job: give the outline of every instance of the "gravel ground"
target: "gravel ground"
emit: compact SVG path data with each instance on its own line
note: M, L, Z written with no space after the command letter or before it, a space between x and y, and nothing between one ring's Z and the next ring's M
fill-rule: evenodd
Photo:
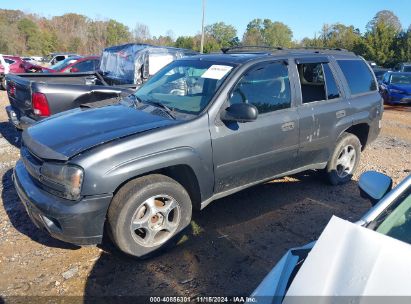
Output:
M17 196L11 180L12 169L19 156L16 131L8 124L3 106L8 102L5 93L0 92L0 129L0 174L2 178L1 189L0 224L0 295L6 299L10 296L45 296L78 295L80 300L102 295L147 295L166 296L175 295L184 296L207 295L249 295L289 247L302 245L317 238L333 214L355 222L370 206L369 202L360 198L357 186L358 175L348 184L337 187L327 186L315 172L309 172L260 185L215 202L201 212L194 214L193 222L183 241L175 248L149 260L139 261L122 255L107 241L99 247L78 247L55 240L32 224ZM377 170L392 176L395 184L410 173L411 167L411 108L391 108L385 110L382 135L363 153L358 174L368 170Z

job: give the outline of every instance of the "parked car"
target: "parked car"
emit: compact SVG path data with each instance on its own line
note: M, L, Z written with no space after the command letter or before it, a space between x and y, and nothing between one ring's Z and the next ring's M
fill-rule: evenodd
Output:
M193 55L197 53L184 49L170 48L136 44L125 45L107 48L103 52L99 71L86 72L82 70L96 66L97 58L87 59L78 63L70 63L71 58L79 58L74 56L63 61L63 65L68 64L65 68L57 64L63 71L79 72L74 74L68 73L46 73L30 74L8 75L8 94L10 105L6 109L11 123L18 129L23 129L48 116L78 107L84 103L96 102L108 99L117 103L119 98L130 94L157 71L168 63L178 58Z
M386 68L376 67L378 68L373 68L373 71L379 85L380 84L381 84L383 76L385 76L383 75L391 70Z
M10 73L24 73L32 71L37 71L42 68L38 66L25 61L20 57L19 56L3 55L2 54L0 61L0 77L1 85L2 89L6 89L6 75Z
M32 64L36 64L37 66L38 62L38 61L32 57L21 57L21 59Z
M65 73L92 72L96 72L99 68L100 60L100 56L88 56L86 57L74 56L65 59L48 68L43 68L42 72L49 73L54 73L56 72Z
M411 245L411 175L404 179L398 186L391 190L392 184L392 179L385 175L377 172L370 171L365 173L360 177L359 184L361 195L371 200L373 206L356 224L369 229L407 243ZM283 299L310 253L310 252L316 245L316 241L301 247L292 249L288 251L253 292L251 296L259 299L258 303L282 303ZM366 269L373 269L373 273L366 275L362 274L361 285L367 284L367 280L371 281L372 275L382 275L374 272L382 262L381 258L378 263L369 265L373 261L372 256L378 253L374 251L379 247L373 246L374 250L368 257L368 265L354 264L360 261L358 258L354 258L352 252L355 249L351 247L351 255L353 258L344 262L351 267L335 264L333 268L328 270L330 275L334 273L333 277L339 279L341 282L330 280L328 286L316 286L320 289L324 288L328 292L333 292L332 286L342 286L347 287L346 280L342 282L345 278L352 282L357 282L360 270ZM336 251L336 245L328 253L334 256L343 255L343 253ZM351 277L347 268L352 268L357 269L357 273ZM361 242L371 244L370 240L367 238ZM338 276L338 271L344 271L344 275ZM362 294L357 295L353 290L351 296L361 296ZM357 283L353 283L350 288L355 288ZM397 291L401 283L397 282ZM342 295L336 291L334 295ZM340 242L346 242L349 241L345 239ZM390 284L394 282L385 282L385 284ZM310 285L311 281L306 284Z
M381 83L379 87L380 92L384 100L384 103L392 105L397 104L411 104L411 73L403 72L387 72L383 77Z
M42 63L47 66L51 66L56 64L57 63L70 57L74 57L78 56L77 54L73 53L52 53L42 58Z
M26 71L26 67L25 63L20 57L16 56L5 55L3 56L6 63L8 64L9 68L9 73L25 73Z
M401 72L411 72L411 63L401 63L397 64L394 68L394 71Z
M147 256L178 239L178 235L190 222L193 208L202 209L215 200L271 179L311 169L324 170L331 184L341 184L350 180L359 163L361 151L379 135L383 106L373 73L365 61L351 52L319 50L282 50L271 53L245 53L240 50L226 50L226 54L194 56L176 60L159 71L136 91L118 104L87 109L81 108L55 115L28 128L22 134L21 160L16 164L14 172L14 185L32 220L56 238L78 244L93 244L101 242L105 225L109 230L113 241L124 253L139 257Z
M0 87L5 90L6 88L6 82L5 75L9 73L9 66L7 62L5 60L2 54L0 54Z

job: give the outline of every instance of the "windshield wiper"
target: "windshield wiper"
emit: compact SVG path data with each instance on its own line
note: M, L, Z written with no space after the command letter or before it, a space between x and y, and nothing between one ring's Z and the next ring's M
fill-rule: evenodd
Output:
M176 120L176 115L175 117L174 111L164 104L160 102L151 100L147 101L144 101L144 103L147 103L157 107L161 109L166 113L174 120ZM138 98L137 95L136 98Z
M127 96L128 98L132 100L134 107L137 108L138 104L141 103L142 103L142 101L139 97L134 94L131 94Z

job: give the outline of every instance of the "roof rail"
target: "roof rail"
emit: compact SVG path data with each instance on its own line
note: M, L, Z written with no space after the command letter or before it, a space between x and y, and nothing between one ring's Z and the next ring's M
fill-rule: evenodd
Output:
M262 51L272 51L291 50L289 51L296 50L302 50L323 51L333 51L350 52L346 49L340 48L318 47L296 47L290 48L275 46L259 46L239 45L241 46L236 46L232 47L222 48L221 51L225 54L232 52L244 52L261 50Z
M259 49L262 50L267 51L278 50L282 50L286 48L280 47L269 46L247 45L238 45L240 46L235 46L231 47L223 48L221 50L224 54L228 53L232 51L237 51L246 52L251 50L255 51Z
M322 47L293 47L295 48L291 48L291 50L294 49L299 50L297 49L314 50L326 50L339 51L350 52L346 49L342 48L338 48Z

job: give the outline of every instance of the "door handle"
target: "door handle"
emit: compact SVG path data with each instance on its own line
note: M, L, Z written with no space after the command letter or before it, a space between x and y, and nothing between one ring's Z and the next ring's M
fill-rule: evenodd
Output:
M295 125L295 123L293 122L288 122L281 125L281 130L284 131L290 131L294 129Z
M345 110L341 110L336 112L336 117L337 119L342 118L346 116L346 112Z

